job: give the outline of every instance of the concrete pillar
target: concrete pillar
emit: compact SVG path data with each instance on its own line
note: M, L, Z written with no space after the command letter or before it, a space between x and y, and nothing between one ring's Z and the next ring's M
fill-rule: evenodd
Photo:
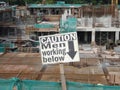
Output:
M7 30L8 30L7 36L8 34L7 38L8 37L10 36L9 32L10 34L9 28L8 26Z
M48 9L48 15L51 15L51 11L52 13L51 9Z
M71 15L71 9L69 9L69 15Z
M81 9L79 7L78 12L78 16L80 19L81 15Z
M93 45L95 45L95 29L93 29L92 31L91 40L92 38L91 43Z
M116 44L117 40L119 40L119 31L116 31L115 34L115 42Z
M27 15L30 15L30 11L28 9L27 11Z
M72 8L72 14L74 17L74 8Z
M87 37L88 39L87 33L88 32L85 32L84 39L87 44Z
M3 13L2 20L3 22L5 19L5 14L7 13Z
M17 29L15 27L14 29L15 33L14 31L15 34L15 37L17 37Z
M66 17L68 14L67 10L68 11L66 8L64 13Z
M66 8L63 15L62 13L62 25L64 25L64 23L67 19L67 10Z

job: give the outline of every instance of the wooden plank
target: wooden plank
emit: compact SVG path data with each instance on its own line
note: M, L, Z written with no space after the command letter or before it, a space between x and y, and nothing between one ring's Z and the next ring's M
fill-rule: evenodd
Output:
M64 74L64 65L63 64L59 64L60 66L60 70L61 80L62 90L67 90L66 86L66 82Z

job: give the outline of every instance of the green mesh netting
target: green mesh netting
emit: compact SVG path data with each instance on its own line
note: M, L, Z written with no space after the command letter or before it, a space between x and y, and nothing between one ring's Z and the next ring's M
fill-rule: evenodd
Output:
M23 80L22 85L22 90L61 90L61 86L60 83L55 82L51 82L39 81L27 80Z
M14 82L12 79L7 80L3 79L0 79L0 90L13 90Z
M34 27L37 28L54 28L54 25L52 24L34 24Z
M14 85L16 88L15 90L61 90L61 83L59 82L52 82L44 81L28 80L21 80L17 78L14 78L6 80L4 79L0 79L0 90L13 90ZM66 82L67 90L120 90L120 86L115 86L99 85L89 84L85 83L73 82L68 81Z
M69 19L68 17L66 21L62 21L62 18L60 21L60 33L74 32L75 32L78 30L76 29L77 25L77 19L73 17L69 17Z
M5 52L5 48L7 47L12 48L14 48L14 44L12 43L8 44L0 44L0 53L3 52Z
M61 2L57 2L56 4L44 4L46 5L40 4L29 4L28 7L31 8L63 8L61 7L68 8L69 7L70 8L72 6L77 8L82 6L80 5L85 5L83 4L71 4L73 5L69 4L65 4L63 1L59 1Z
M8 43L10 44L0 44L0 47L8 47L13 48L14 46L14 44L12 43Z
M5 52L5 48L1 47L0 48L0 53Z
M114 86L100 85L88 84L84 83L72 82L67 82L67 90L120 90L120 86Z

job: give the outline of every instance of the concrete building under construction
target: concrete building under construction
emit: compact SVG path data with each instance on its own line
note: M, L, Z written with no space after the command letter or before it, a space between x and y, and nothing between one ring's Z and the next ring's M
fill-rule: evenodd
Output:
M52 81L59 81L60 75L59 76L60 71L58 65L42 65L41 56L38 52L39 52L39 47L38 36L48 35L52 34L59 33L61 29L61 22L65 21L70 17L74 17L77 22L75 28L77 32L79 45L80 61L73 63L65 63L65 71L64 75L65 75L67 80L89 83L98 84L116 85L120 85L120 72L119 74L120 66L120 46L119 48L120 40L120 9L116 2L112 2L112 4L108 5L99 5L97 6L85 4L65 4L65 2L58 2L55 4L29 4L23 7L19 6L15 6L1 5L0 12L0 45L0 51L2 46L5 47L5 52L0 55L0 68L1 66L0 74L0 78L6 78L17 77L21 79L43 80ZM15 44L14 47L3 46L6 44L4 43L11 43ZM105 45L110 49L108 52L104 46ZM108 46L112 44L112 48ZM74 26L70 24L72 28ZM119 47L113 47L117 45ZM115 50L111 50L111 48L114 49ZM72 20L74 19L69 19Z
M1 12L0 17L1 15L1 19L0 23L1 29L0 31L2 35L0 36L2 37L6 37L13 38L13 34L15 36L17 36L13 39L18 38L20 38L27 39L23 37L26 37L25 33L26 33L28 38L33 36L35 37L49 33L55 33L59 32L60 20L60 19L65 12L66 16L73 16L77 18L77 30L79 41L79 43L83 44L87 43L88 44L92 43L100 45L105 45L108 40L110 40L116 43L119 41L120 35L120 29L119 31L120 25L119 19L120 17L119 9L119 5L114 4L114 2L110 5L101 5L95 6L91 5L75 4L66 4L63 2L58 2L55 4L31 4L26 7L23 7L13 6L8 9L7 10L8 6L6 7L2 7L0 11ZM39 27L39 28L34 24L44 24L49 23L54 25L54 27L53 28Z
M60 19L65 12L66 12L66 16L73 16L77 18L77 30L79 41L79 43L83 44L88 43L93 43L99 45L105 45L108 40L110 40L115 43L117 43L118 42L120 37L119 32L120 34L119 27L120 25L119 20L119 6L115 4L107 5L101 5L95 6L91 5L73 4L66 4L63 2L59 2L56 4L50 5L46 5L34 4L28 5L28 10L30 11L30 15L36 17L36 22L39 23L39 22L42 23L42 21L47 22L52 22L50 23L57 22L55 23L59 28L59 23ZM36 30L36 32L40 32L42 33L44 31ZM39 19L40 17L41 19L41 20ZM46 31L49 32L51 31Z

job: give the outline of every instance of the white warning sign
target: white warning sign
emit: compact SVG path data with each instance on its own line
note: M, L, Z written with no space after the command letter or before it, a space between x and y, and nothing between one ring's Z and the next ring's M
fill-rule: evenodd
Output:
M42 64L51 64L60 63L73 62L80 61L79 54L78 46L78 42L77 33L76 32L72 32L70 33L66 33L51 35L45 36L41 36L39 37L40 47L41 58L42 60Z

